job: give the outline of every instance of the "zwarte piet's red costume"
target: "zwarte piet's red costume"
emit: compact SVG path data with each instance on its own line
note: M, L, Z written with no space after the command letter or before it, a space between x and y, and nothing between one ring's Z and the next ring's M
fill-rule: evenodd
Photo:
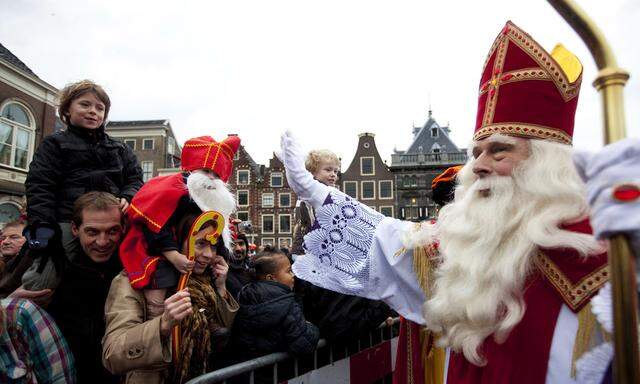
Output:
M152 232L157 233L163 228L176 209L181 199L189 194L183 173L178 173L170 176L158 176L148 181L134 197L127 213L129 225L127 233L120 247L120 256L133 288L140 289L148 286L159 261L163 256L149 254L146 240L142 228L145 227ZM199 169L208 169L214 171L222 181L227 182L231 174L233 158L240 145L240 137L231 135L221 142L216 142L211 136L203 136L188 140L183 147L181 159L181 168L183 172L189 172Z

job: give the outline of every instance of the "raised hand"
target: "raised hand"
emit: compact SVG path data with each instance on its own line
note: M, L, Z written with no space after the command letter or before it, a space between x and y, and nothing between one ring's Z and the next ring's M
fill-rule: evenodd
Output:
M162 253L173 265L179 272L183 274L192 271L195 265L195 261L191 260L188 260L187 256L184 255L174 250L172 251L167 251Z
M277 154L285 166L287 180L289 185L296 193L299 198L312 204L315 209L321 206L329 192L330 188L314 179L312 175L306 170L304 162L305 160L305 155L299 143L290 131L286 131L281 137L281 149Z

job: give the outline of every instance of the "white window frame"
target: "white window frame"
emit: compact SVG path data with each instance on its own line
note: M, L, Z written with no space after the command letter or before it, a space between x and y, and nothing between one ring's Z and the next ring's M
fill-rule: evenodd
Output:
M383 208L390 208L391 212L391 215L387 217L394 217L395 212L394 211L394 206L390 205L386 205L384 206L379 206L379 212L382 213Z
M437 127L432 127L431 130L431 136L432 138L436 138L439 137L439 128ZM434 134L435 131L435 136Z
M379 180L378 183L378 188L379 194L378 192L379 199L384 200L394 199L393 185L393 181L391 180ZM389 197L383 197L381 193L382 189L382 183L388 183L386 182L390 183L391 187L390 186L391 196Z
M264 234L275 234L275 219L274 214L261 214L261 233ZM265 217L271 217L272 221L272 231L268 232L267 233L264 229L264 221Z
M275 193L271 192L263 192L261 198L261 206L264 208L273 208L275 205ZM271 197L271 204L265 204L265 197L267 197L270 195Z
M359 189L358 182L356 181L343 181L343 192L348 195L346 191L346 184L349 183L355 184L355 190L356 192L354 198L357 199L358 199L359 195Z
M249 185L251 181L251 174L249 170L245 169L238 169L236 173L236 184L239 185ZM246 172L247 176L247 183L241 183L240 180L240 174L241 172L244 173Z
M261 246L269 245L273 245L272 246L276 244L276 239L273 237L262 237L261 240ZM267 243L268 242L270 243Z
M291 234L292 232L292 228L293 224L292 219L292 215L290 214L279 214L278 217L278 229L279 233L287 234ZM280 218L282 217L289 217L289 230L287 231L283 231L281 228L281 223Z
M30 126L24 125L15 121L0 117L0 121L8 125L12 128L12 140L10 158L9 164L0 163L1 166L19 170L28 170L33 157L35 145L36 121L33 113L27 104L19 100L13 98L9 98L0 105L0 113L3 109L11 104L17 104L26 111L27 117L29 120ZM25 168L22 168L15 166L15 158L17 134L17 129L28 131L29 137L28 143L26 164Z
M284 186L284 174L285 173L277 171L279 172L271 172L270 177L270 186L273 188L280 188ZM273 185L273 178L274 174L280 174L281 184L277 186L275 185Z
M278 194L278 206L281 207L291 207L291 193L287 192L283 192ZM281 197L284 195L288 196L289 200L289 204L287 205L282 205L282 202Z
M238 211L236 214L236 218L244 222L245 221L249 221L250 219L249 211ZM243 220L239 218L240 214L246 214L247 216L247 220Z
M375 174L375 157L373 156L364 156L360 157L360 175L365 176L374 176ZM371 168L372 173L364 173L363 170L363 160L366 159L371 159L372 163L372 170Z
M361 183L360 188L361 186L361 200L375 200L376 198L376 184L375 180L362 180ZM373 197L371 197L369 198L364 196L364 184L366 183L372 183L373 185Z
M155 138L143 138L142 145L142 150L154 150L155 148ZM151 141L151 148L145 148L145 142L149 142L147 141Z
M143 173L143 181L146 182L153 178L154 168L154 162L152 161L144 161L140 162ZM145 165L150 165L150 170L145 170ZM147 178L147 173L150 173Z
M131 150L136 150L137 139L124 139L123 141L125 145L129 145L129 148L131 148ZM132 146L127 143L131 143L132 141L133 145Z
M176 153L176 143L177 145L175 138L171 136L167 136L167 153L171 155L175 155Z
M236 193L236 199L238 207L246 207L250 205L250 191L248 190L237 190ZM247 204L240 204L240 200L239 197L241 192L246 192L247 196Z

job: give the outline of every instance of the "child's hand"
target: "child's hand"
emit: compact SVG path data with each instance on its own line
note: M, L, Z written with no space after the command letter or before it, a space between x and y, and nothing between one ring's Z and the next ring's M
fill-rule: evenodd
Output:
M193 270L196 261L191 261L184 255L174 250L170 251L163 252L164 255L173 265L180 273L184 274Z
M129 203L128 202L125 198L121 198L120 200L120 204L119 206L122 212L122 213L126 213L129 207Z

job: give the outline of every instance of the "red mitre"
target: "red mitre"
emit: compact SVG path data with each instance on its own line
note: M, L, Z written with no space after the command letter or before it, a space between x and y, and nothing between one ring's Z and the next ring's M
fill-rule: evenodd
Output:
M493 43L485 63L480 82L479 97L474 140L479 140L496 133L529 138L544 139L570 145L572 141L575 114L582 75L582 67L577 58L560 46L551 54L545 51L533 38L509 21ZM556 59L556 50L563 50L564 57ZM565 60L570 56L571 63Z
M191 171L204 168L213 170L219 177L222 181L227 182L232 172L232 165L234 156L240 145L240 138L236 135L231 135L219 143L209 136L203 136L190 139L184 144L181 157L182 170Z

